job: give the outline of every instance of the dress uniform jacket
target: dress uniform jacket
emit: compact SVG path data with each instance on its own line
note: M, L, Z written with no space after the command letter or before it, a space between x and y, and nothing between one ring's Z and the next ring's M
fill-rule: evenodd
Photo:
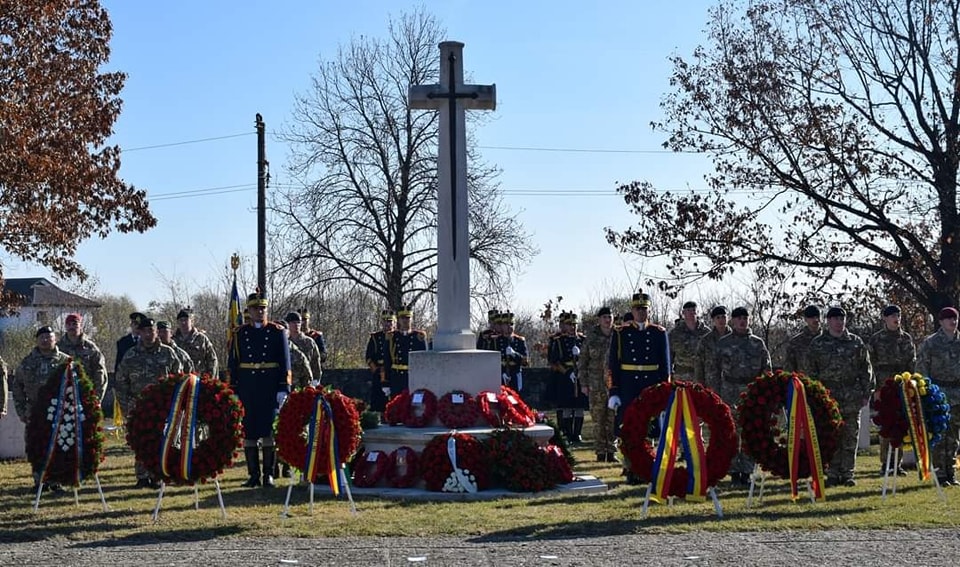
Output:
M570 334L557 333L551 336L548 349L548 360L551 370L549 397L555 402L558 408L587 408L587 397L582 395L578 364L579 364L579 355L572 354L574 347L582 350L584 338L582 333Z
M267 322L260 326L253 324L242 325L236 332L237 349L231 349L231 356L229 361L231 382L245 408L243 423L246 440L272 436L273 421L277 410L277 392L289 392L291 368L287 331L275 323Z
M395 395L409 388L409 353L413 351L423 351L427 349L426 334L421 330L412 330L406 333L395 331L387 334L387 357L386 362L388 379L391 395Z
M380 330L370 334L366 348L365 360L372 373L370 399L372 411L384 411L387 400L381 388L389 387L389 377L386 370L386 360L388 353L387 331Z
M529 365L528 354L526 342L524 337L515 333L510 336L498 335L496 340L497 346L496 350L501 353L501 367L503 383L509 387L519 392L521 391L523 386L522 377L522 368ZM514 355L506 355L507 347L511 347L515 353Z
M659 325L647 324L642 327L634 320L614 329L608 354L609 390L610 396L619 396L623 408L627 407L646 387L669 380L671 363L668 339L665 329Z

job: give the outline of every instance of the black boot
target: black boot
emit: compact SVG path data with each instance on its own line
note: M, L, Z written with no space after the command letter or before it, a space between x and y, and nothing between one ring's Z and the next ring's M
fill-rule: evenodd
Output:
M245 447L244 451L249 478L242 486L247 487L255 487L260 486L260 466L259 449L255 446L250 447Z
M264 487L273 487L275 486L273 474L274 467L276 464L276 454L274 446L264 446L262 450L263 454L263 478L262 483Z

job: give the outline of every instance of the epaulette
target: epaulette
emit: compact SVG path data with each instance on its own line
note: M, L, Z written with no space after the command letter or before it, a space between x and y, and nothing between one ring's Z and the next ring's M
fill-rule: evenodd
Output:
M514 338L515 338L526 341L525 340L525 337L517 334L515 334L511 337Z
M285 328L272 321L267 321L263 326L264 328L271 327L278 330L286 330Z
M646 327L656 329L662 332L665 332L666 330L664 326L654 323L648 323Z
M426 337L426 332L422 330L418 329L416 329L412 331L413 333Z

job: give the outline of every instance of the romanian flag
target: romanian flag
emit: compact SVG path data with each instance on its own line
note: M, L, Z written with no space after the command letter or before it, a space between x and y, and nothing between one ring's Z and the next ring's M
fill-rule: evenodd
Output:
M236 273L234 275L231 294L229 304L227 326L227 343L230 354L236 355L237 346L235 343L234 338L236 331L243 323L239 292L237 286Z

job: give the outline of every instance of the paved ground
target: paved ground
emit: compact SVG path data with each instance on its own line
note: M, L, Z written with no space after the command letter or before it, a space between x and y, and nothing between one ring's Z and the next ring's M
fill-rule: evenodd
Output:
M473 538L439 538L247 539L222 538L205 540L199 537L194 541L156 542L145 536L121 541L90 544L54 540L0 545L0 565L35 566L109 565L114 566L182 565L237 566L374 565L507 565L558 566L591 565L773 566L780 567L898 565L927 566L955 566L960 556L960 533L953 530L894 531L836 531L756 533L698 533L683 535L637 535L593 538L531 541L528 537L503 534Z

